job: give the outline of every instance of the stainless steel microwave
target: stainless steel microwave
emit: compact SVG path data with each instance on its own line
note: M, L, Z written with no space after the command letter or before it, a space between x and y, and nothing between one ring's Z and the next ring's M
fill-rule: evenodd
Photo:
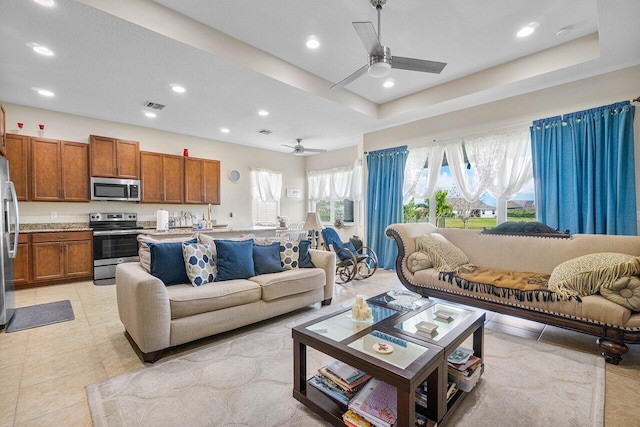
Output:
M111 178L92 177L90 181L91 187L91 200L131 201L140 201L140 180L130 180Z

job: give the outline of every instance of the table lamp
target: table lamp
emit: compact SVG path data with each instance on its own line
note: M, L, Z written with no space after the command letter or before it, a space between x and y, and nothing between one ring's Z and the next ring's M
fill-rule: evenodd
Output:
M316 230L321 230L322 227L319 216L317 212L308 212L303 228L303 230L308 230L312 232L311 247L318 250L318 241L315 234Z

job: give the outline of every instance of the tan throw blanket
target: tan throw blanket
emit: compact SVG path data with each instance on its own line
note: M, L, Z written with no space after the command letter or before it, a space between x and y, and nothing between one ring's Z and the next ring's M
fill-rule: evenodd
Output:
M543 299L543 301L553 301L564 300L559 295L549 290L547 286L550 276L546 274L502 270L486 267L481 267L470 264L466 264L451 272L443 272L439 273L439 279L446 281L466 290L490 294L501 297L514 297L520 301L530 301ZM579 297L572 297L579 301Z

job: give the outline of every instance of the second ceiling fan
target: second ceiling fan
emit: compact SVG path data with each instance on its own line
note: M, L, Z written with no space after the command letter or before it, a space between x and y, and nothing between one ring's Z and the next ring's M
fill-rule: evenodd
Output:
M388 47L381 45L380 38L380 17L381 11L387 0L370 0L371 6L377 10L378 18L378 32L376 32L372 22L354 22L352 23L368 54L368 63L346 78L332 86L331 89L338 89L347 85L363 75L367 73L373 77L379 78L388 75L392 68L424 72L439 74L447 64L440 62L403 57L396 56L392 56Z

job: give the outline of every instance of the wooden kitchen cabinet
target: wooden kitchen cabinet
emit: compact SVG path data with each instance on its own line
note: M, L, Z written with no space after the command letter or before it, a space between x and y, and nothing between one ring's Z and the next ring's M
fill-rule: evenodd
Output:
M212 160L192 158L184 158L185 178L184 202L190 204L220 204L220 162L216 160Z
M184 179L184 162L182 156L171 155L152 152L147 152L143 151L140 156L141 172L141 202L152 203L175 203L179 204L183 203Z
M6 156L9 162L10 172L10 179L14 184L18 201L27 201L29 198L28 171L29 155L29 137L15 134L6 134Z
M17 257L13 260L14 280L15 289L19 289L23 286L31 282L31 276L30 271L31 261L29 240L30 235L23 233L19 235Z
M31 200L36 201L89 201L88 144L39 138L31 138Z
M32 278L33 282L55 281L74 278L89 278L93 276L92 231L79 231L77 232L56 232L34 233L31 238L31 252L33 259L33 265Z
M91 176L119 178L124 179L140 179L140 157L139 142L135 141L129 141L106 137L90 135L90 166Z
M5 156L6 156L6 131L5 112L3 107L1 103L0 105L0 155Z

